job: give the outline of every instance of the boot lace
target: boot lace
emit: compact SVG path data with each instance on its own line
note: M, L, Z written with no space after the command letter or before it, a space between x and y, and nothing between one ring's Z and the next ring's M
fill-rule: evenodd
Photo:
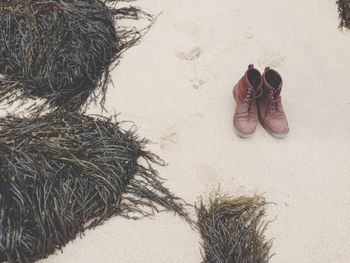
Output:
M259 87L256 92L253 87L249 87L247 91L245 99L243 104L241 108L241 112L246 112L250 111L251 107L252 104L255 99L261 96L262 92L262 89Z
M270 91L269 89L269 95L270 107L270 111L273 112L277 111L279 108L281 100L280 97L280 89L276 89L276 90L271 89Z

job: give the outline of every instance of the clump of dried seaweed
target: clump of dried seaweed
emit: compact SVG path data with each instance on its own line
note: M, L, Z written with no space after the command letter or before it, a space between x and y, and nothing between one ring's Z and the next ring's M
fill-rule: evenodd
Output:
M341 28L345 27L349 29L350 29L350 0L337 0L337 2L336 2L338 6L339 15L341 20L340 25Z
M94 228L116 214L133 219L152 215L160 209L174 212L187 220L188 216L185 210L186 204L170 192L163 184L156 171L151 167L152 163L163 164L158 157L144 149L148 141L144 139L139 139L132 130L124 131L112 120L97 116L92 117L66 112L55 112L39 118L20 118L11 116L0 119L0 238L0 254L11 262L31 262L46 257L69 242L86 229Z
M41 98L45 100L45 105L32 105L31 111L39 112L44 109L61 108L76 110L93 102L97 102L101 98L100 103L103 108L107 86L110 80L109 75L111 64L115 65L123 52L137 43L150 25L138 30L133 26L122 25L125 19L139 20L143 18L152 21L152 16L135 7L117 7L116 3L124 0L9 0L0 2L0 74L5 75L0 80L0 103L5 102L10 104L20 101L25 102L29 99Z
M262 220L265 215L265 208L266 202L261 196L249 197L240 197L220 196L217 194L211 198L207 207L202 200L196 208L198 219L197 225L203 239L202 246L204 250L203 259L203 263L264 263L268 262L270 258L269 253L272 243L267 241L264 233L267 225Z

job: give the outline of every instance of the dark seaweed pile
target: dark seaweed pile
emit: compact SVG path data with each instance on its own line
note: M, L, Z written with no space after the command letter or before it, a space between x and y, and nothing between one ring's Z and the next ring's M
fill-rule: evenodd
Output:
M114 215L119 215L134 219L152 215L154 211L165 210L174 212L188 220L184 202L172 194L163 185L156 171L151 167L151 163L162 164L161 160L155 155L145 150L147 140L138 138L132 130L123 131L118 124L109 119L101 117L90 117L74 113L55 112L36 119L26 119L10 116L0 120L0 259L5 257L11 262L31 262L48 256L56 250L61 248L83 231L95 227Z
M203 263L267 263L270 258L269 253L272 243L266 240L265 233L266 223L261 222L265 215L265 200L261 197L241 197L237 198L226 196L215 195L210 200L207 206L201 201L197 209L198 220L197 225L200 231L203 241L202 246L204 251L203 258Z
M138 42L144 32L132 27L122 26L123 19L133 19L137 20L143 18L151 19L153 18L136 7L116 7L117 0L10 0L8 1L0 1L0 74L5 75L0 80L0 103L5 102L10 104L20 101L24 103L29 99L41 98L45 100L45 105L34 105L31 110L42 111L45 107L50 109L63 108L70 110L77 110L92 102L96 102L101 98L100 103L103 108L107 86L109 81L110 65L116 63L124 51Z
M349 29L350 29L350 0L337 0L338 9L340 17L341 20L340 25L341 28L345 27Z

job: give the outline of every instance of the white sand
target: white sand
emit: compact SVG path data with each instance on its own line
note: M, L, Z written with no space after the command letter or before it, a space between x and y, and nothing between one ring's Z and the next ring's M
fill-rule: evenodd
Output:
M199 194L207 195L220 184L222 190L235 194L247 194L262 193L272 202L276 202L276 206L270 206L268 212L271 219L277 218L268 231L268 236L275 239L273 249L276 254L270 263L348 263L350 256L350 141L349 137L350 121L350 47L350 32L342 32L337 29L338 23L335 1L319 0L222 0L218 1L200 0L173 1L167 0L146 0L139 3L147 10L153 13L164 11L155 25L140 45L127 52L120 66L113 76L116 88L108 90L107 108L111 111L121 112L121 120L133 120L140 128L140 134L158 143L150 148L170 163L168 167L160 169L161 175L169 180L165 183L176 193L190 202L196 201ZM43 263L115 263L159 263L172 262L197 263L201 260L198 234L192 231L184 222L170 214L161 214L154 219L135 222L119 218L115 218L67 246L63 253L40 262ZM265 65L273 65L284 76L283 102L290 122L291 134L286 140L275 140L260 125L253 139L245 140L237 138L233 132L231 122L233 103L231 92L233 85L242 75L249 63L255 63L262 71Z

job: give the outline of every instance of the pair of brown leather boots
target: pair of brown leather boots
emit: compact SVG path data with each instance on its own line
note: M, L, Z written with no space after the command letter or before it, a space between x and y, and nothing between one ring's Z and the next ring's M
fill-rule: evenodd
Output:
M274 137L281 138L285 137L289 133L289 128L285 113L284 112L281 100L281 91L283 82L280 74L276 71L267 67L262 75L253 65L249 65L248 69L244 75L236 85L233 90L234 97L236 101L236 108L233 121L236 132L240 137L247 138L252 136L256 129L259 120L265 129Z

